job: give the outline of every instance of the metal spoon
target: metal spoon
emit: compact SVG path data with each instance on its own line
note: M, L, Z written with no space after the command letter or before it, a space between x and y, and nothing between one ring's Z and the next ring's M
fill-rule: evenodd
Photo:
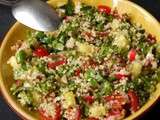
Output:
M61 22L61 20L57 13L46 3L42 1L38 0L0 0L0 4L11 6L12 6L12 12L14 17L21 23L27 26L36 30L43 31L52 31L58 28L58 27Z

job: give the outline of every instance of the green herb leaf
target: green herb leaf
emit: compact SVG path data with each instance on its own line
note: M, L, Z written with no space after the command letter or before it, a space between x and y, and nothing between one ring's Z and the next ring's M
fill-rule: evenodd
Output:
M24 50L21 50L17 52L16 56L17 62L22 64L23 63L25 62L26 58L26 54Z
M73 0L68 0L68 3L64 6L65 8L65 14L69 16L73 15L74 13L74 11L75 7L73 2L71 1Z

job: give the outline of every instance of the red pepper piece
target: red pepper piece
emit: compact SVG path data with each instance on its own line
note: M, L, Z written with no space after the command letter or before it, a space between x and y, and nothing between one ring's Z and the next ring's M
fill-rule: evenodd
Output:
M98 11L103 13L110 14L111 12L111 8L107 6L103 5L99 5L98 7Z
M33 50L33 55L38 57L42 57L47 56L49 55L48 51L44 48L42 47L37 48L34 52Z
M135 49L131 49L128 56L130 61L131 61L131 62L135 60L136 56L136 50Z

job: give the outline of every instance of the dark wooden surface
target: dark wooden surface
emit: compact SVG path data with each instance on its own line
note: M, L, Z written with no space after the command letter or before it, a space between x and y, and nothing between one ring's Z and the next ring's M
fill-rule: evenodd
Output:
M0 5L0 38L1 42L4 36L10 27L15 23L15 19L13 17L11 13L11 11L10 7L5 7L7 6ZM147 10L160 21L160 0L133 0L133 1L141 6ZM2 96L0 96L0 120L20 120L20 119L8 106ZM160 101L158 101L151 109L140 118L140 120L160 120Z

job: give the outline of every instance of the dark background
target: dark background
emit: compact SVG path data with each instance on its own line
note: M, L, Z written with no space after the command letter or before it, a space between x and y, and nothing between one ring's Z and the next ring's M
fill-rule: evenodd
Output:
M0 5L0 42L1 42L4 36L11 26L16 22L11 13L11 11L10 7L5 7L7 6ZM133 0L134 2L138 4L144 8L148 11L160 21L160 0ZM1 95L0 96L0 120L20 120L20 119L8 106ZM140 118L140 120L160 120L160 101L158 101L151 109Z

